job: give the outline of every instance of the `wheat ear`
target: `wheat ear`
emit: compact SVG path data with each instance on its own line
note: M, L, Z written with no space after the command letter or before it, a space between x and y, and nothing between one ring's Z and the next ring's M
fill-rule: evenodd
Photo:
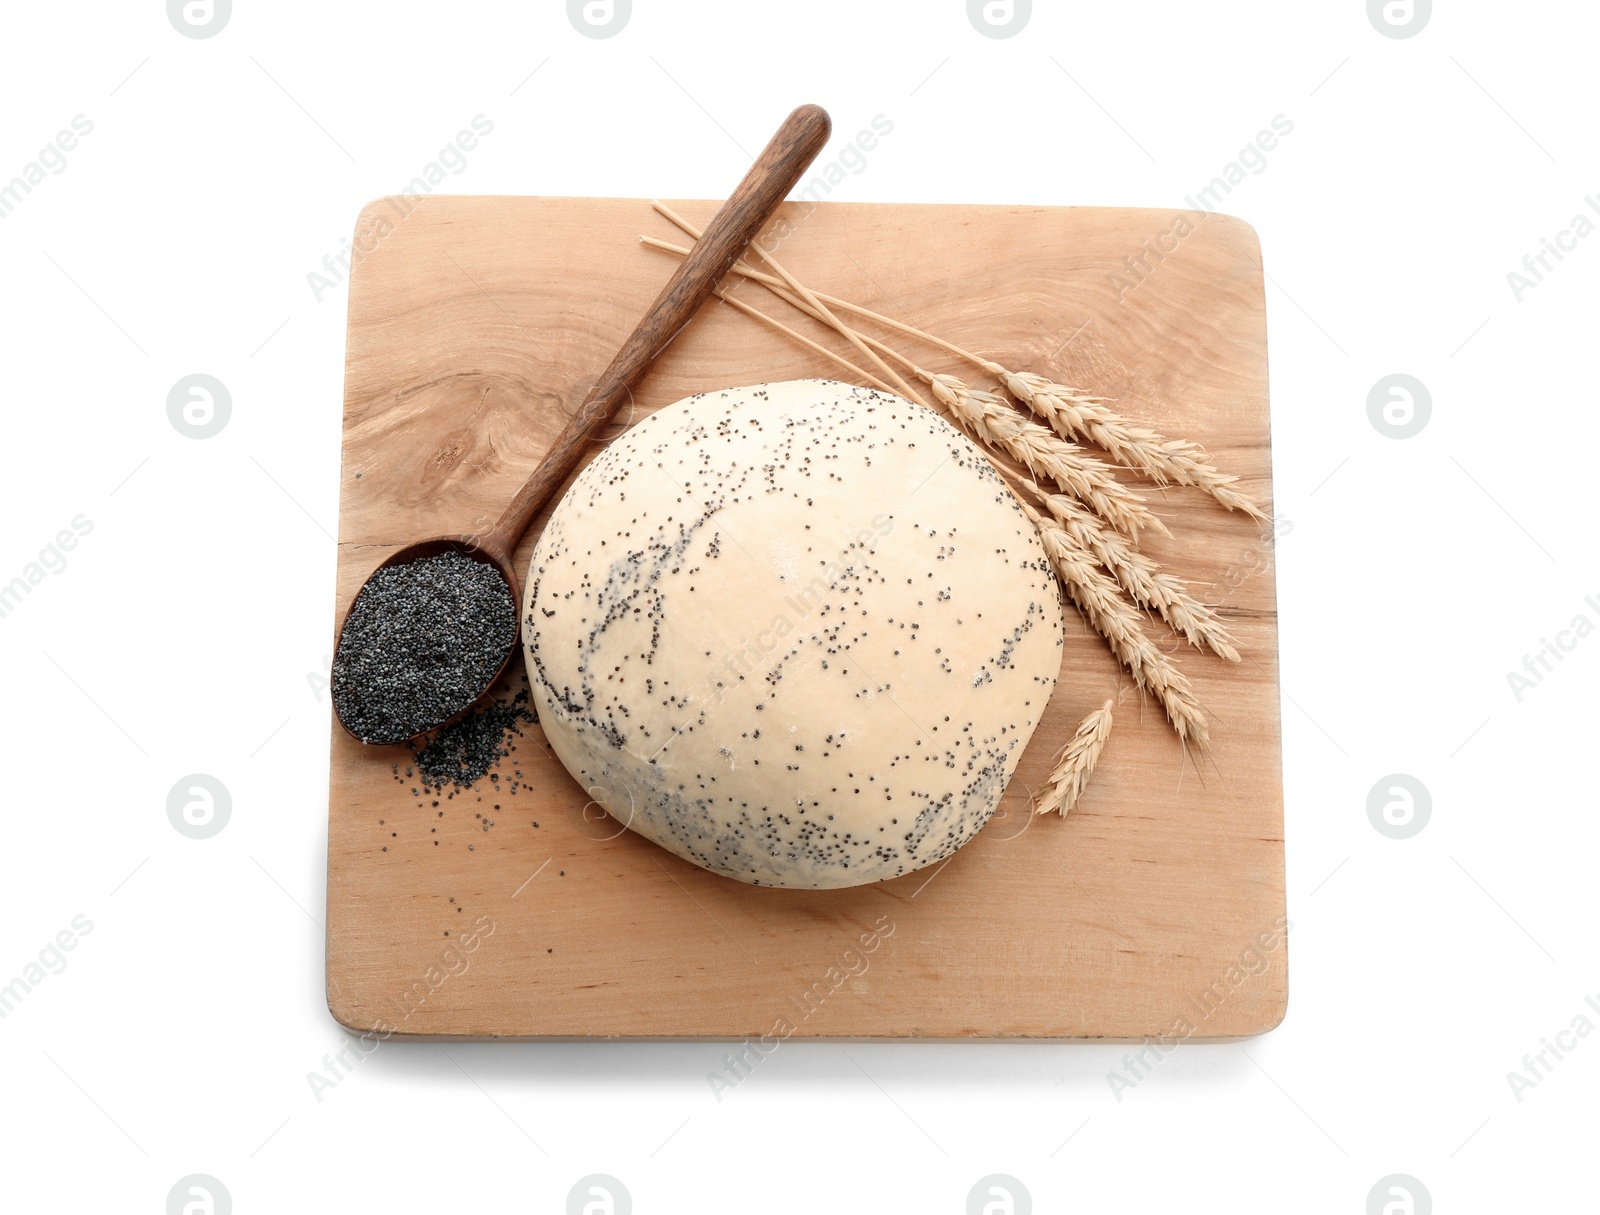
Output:
M1139 611L1123 598L1118 584L1100 569L1095 557L1075 543L1059 522L1041 515L1033 506L1019 499L1019 504L1038 530L1049 558L1068 595L1110 647L1141 688L1148 687L1162 707L1181 740L1203 751L1209 746L1208 723L1189 682L1172 660L1154 645L1144 632Z
M1241 661L1235 641L1212 608L1191 596L1181 578L1162 572L1158 563L1135 547L1126 536L1108 527L1071 497L1043 492L1036 484L1029 486L1069 536L1112 574L1135 602L1154 612L1195 647L1208 649L1230 662Z
M1189 440L1169 440L1151 429L1131 424L1107 407L1100 398L1087 396L1033 373L1012 373L1001 368L997 376L1010 392L1062 436L1082 439L1096 444L1124 463L1144 473L1159 484L1174 482L1199 488L1229 510L1238 509L1259 520L1266 518L1261 507L1248 495L1236 488L1239 478L1217 471L1204 449Z
M1036 806L1036 816L1055 811L1063 817L1074 808L1094 770L1112 726L1113 700L1107 699L1102 706L1085 717L1060 754L1060 762L1049 778L1047 790Z
M1167 527L1150 511L1143 498L1118 482L1101 462L1013 410L998 395L970 387L955 376L940 374L927 377L932 393L964 426L982 440L1022 463L1036 478L1042 473L1066 491L1080 499L1108 524L1135 537L1143 526L1167 534Z

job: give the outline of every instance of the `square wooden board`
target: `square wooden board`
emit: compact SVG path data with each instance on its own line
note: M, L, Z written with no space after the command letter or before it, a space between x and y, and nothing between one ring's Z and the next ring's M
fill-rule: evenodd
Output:
M825 893L754 888L703 871L585 810L587 799L531 726L493 789L450 799L412 796L404 748L363 748L332 726L326 988L334 1017L356 1031L428 1036L784 1036L873 1038L1242 1037L1277 1025L1287 1002L1278 663L1271 532L1185 488L1153 492L1174 538L1149 537L1145 547L1220 611L1242 644L1238 667L1188 649L1178 655L1212 717L1213 753L1197 765L1073 611L1055 696L994 821L946 863L885 884ZM673 270L674 258L639 247L638 234L681 238L640 199L436 197L377 200L360 214L351 273L335 628L370 569L405 541L487 527ZM867 305L994 358L1110 398L1163 433L1199 440L1265 502L1271 498L1264 298L1259 244L1250 226L1226 217L1125 209L790 203L782 259L807 285ZM836 373L829 364L713 300L678 338L637 393L633 419L702 389ZM1028 802L1075 723L1109 696L1118 699L1115 727L1087 794L1069 818L1033 819ZM786 309L748 282L737 294L777 314ZM932 351L916 352L932 368L978 377ZM703 225L717 204L685 201L677 209ZM522 544L524 570L542 518Z

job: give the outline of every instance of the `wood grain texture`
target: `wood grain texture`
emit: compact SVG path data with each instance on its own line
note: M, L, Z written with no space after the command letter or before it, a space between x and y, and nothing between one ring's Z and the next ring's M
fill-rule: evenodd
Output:
M1153 705L1132 691L1106 647L1071 612L1060 685L998 813L981 835L943 864L882 885L822 892L757 889L701 871L634 835L584 813L587 800L531 727L485 800L412 797L404 748L361 748L331 721L327 984L333 1015L357 1031L429 1036L810 1036L878 1038L1248 1036L1278 1024L1288 1000L1278 674L1272 533L1184 488L1154 498L1175 534L1144 545L1219 610L1241 643L1241 666L1174 648L1213 719L1213 755L1195 768ZM638 234L674 235L642 200L437 197L371 203L357 231L383 233L351 270L336 624L374 564L419 536L487 531L673 270L675 259L639 248ZM1128 416L1203 444L1261 500L1271 499L1264 306L1259 246L1249 226L1221 216L1204 219L1135 287L1124 261L1173 227L1173 213L1118 209L788 203L780 213L781 258L802 281L906 320L999 360L1116 399ZM663 355L606 435L696 390L833 373L825 361L712 301ZM1027 801L1080 719L1111 695L1118 717L1093 781L1071 816L1033 820ZM684 201L679 212L704 224L717 204ZM516 556L522 572L544 518L537 519ZM735 292L761 308L781 308L746 283ZM970 374L926 351L927 366Z

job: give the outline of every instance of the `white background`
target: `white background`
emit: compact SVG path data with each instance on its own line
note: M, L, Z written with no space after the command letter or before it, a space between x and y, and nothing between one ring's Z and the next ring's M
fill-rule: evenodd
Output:
M1593 133L1593 5L1443 3L1415 38L1380 37L1361 3L1042 3L1015 37L980 37L959 2L638 3L616 37L581 37L556 2L432 5L238 0L226 29L206 40L178 36L159 2L7 5L0 45L0 182L82 113L94 129L0 224L6 394L0 583L20 573L76 515L94 529L0 625L6 752L0 984L19 974L79 914L94 929L0 1024L6 1209L161 1212L178 1177L200 1171L223 1181L237 1211L563 1210L572 1182L593 1171L621 1179L638 1211L961 1210L980 1175L1013 1175L1041 1210L1363 1211L1380 1176L1412 1174L1445 1212L1593 1208L1599 1033L1516 1100L1505 1077L1597 999L1594 752L1600 639L1585 638L1519 702L1506 676L1581 613L1600 625L1593 500L1596 396L1593 344L1600 239L1585 239L1519 302L1505 277L1600 193ZM1224 204L1259 229L1268 273L1276 511L1293 523L1279 546L1292 997L1282 1028L1245 1044L1185 1047L1119 1102L1105 1081L1128 1047L1085 1045L789 1045L719 1104L705 1082L724 1045L386 1045L318 1102L305 1077L348 1041L322 1003L328 705L306 679L325 663L334 560L345 299L342 287L316 300L305 276L346 239L363 202L400 189L477 113L495 126L446 190L470 193L723 197L784 113L803 100L825 104L846 136L882 113L895 128L835 198L1179 207L1279 113L1295 128ZM187 840L167 823L167 790L189 772L212 773L232 792L233 818L215 839ZM220 435L196 442L168 424L168 388L197 371L228 385L234 412ZM1396 771L1423 782L1433 817L1414 839L1386 839L1367 821L1368 790ZM1397 441L1368 422L1368 389L1398 371L1430 389L1433 415L1417 437Z

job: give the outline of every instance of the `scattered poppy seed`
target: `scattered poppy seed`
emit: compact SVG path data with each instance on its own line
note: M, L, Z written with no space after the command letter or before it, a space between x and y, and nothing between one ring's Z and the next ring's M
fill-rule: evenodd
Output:
M521 724L537 722L537 717L527 709L528 693L524 689L507 703L492 702L472 710L459 721L439 731L429 743L416 754L415 762L425 784L435 793L444 791L447 785L454 787L446 796L446 800L453 798L456 791L467 791L486 776L493 782L498 782L498 774L489 770L508 754L511 737L519 735Z

